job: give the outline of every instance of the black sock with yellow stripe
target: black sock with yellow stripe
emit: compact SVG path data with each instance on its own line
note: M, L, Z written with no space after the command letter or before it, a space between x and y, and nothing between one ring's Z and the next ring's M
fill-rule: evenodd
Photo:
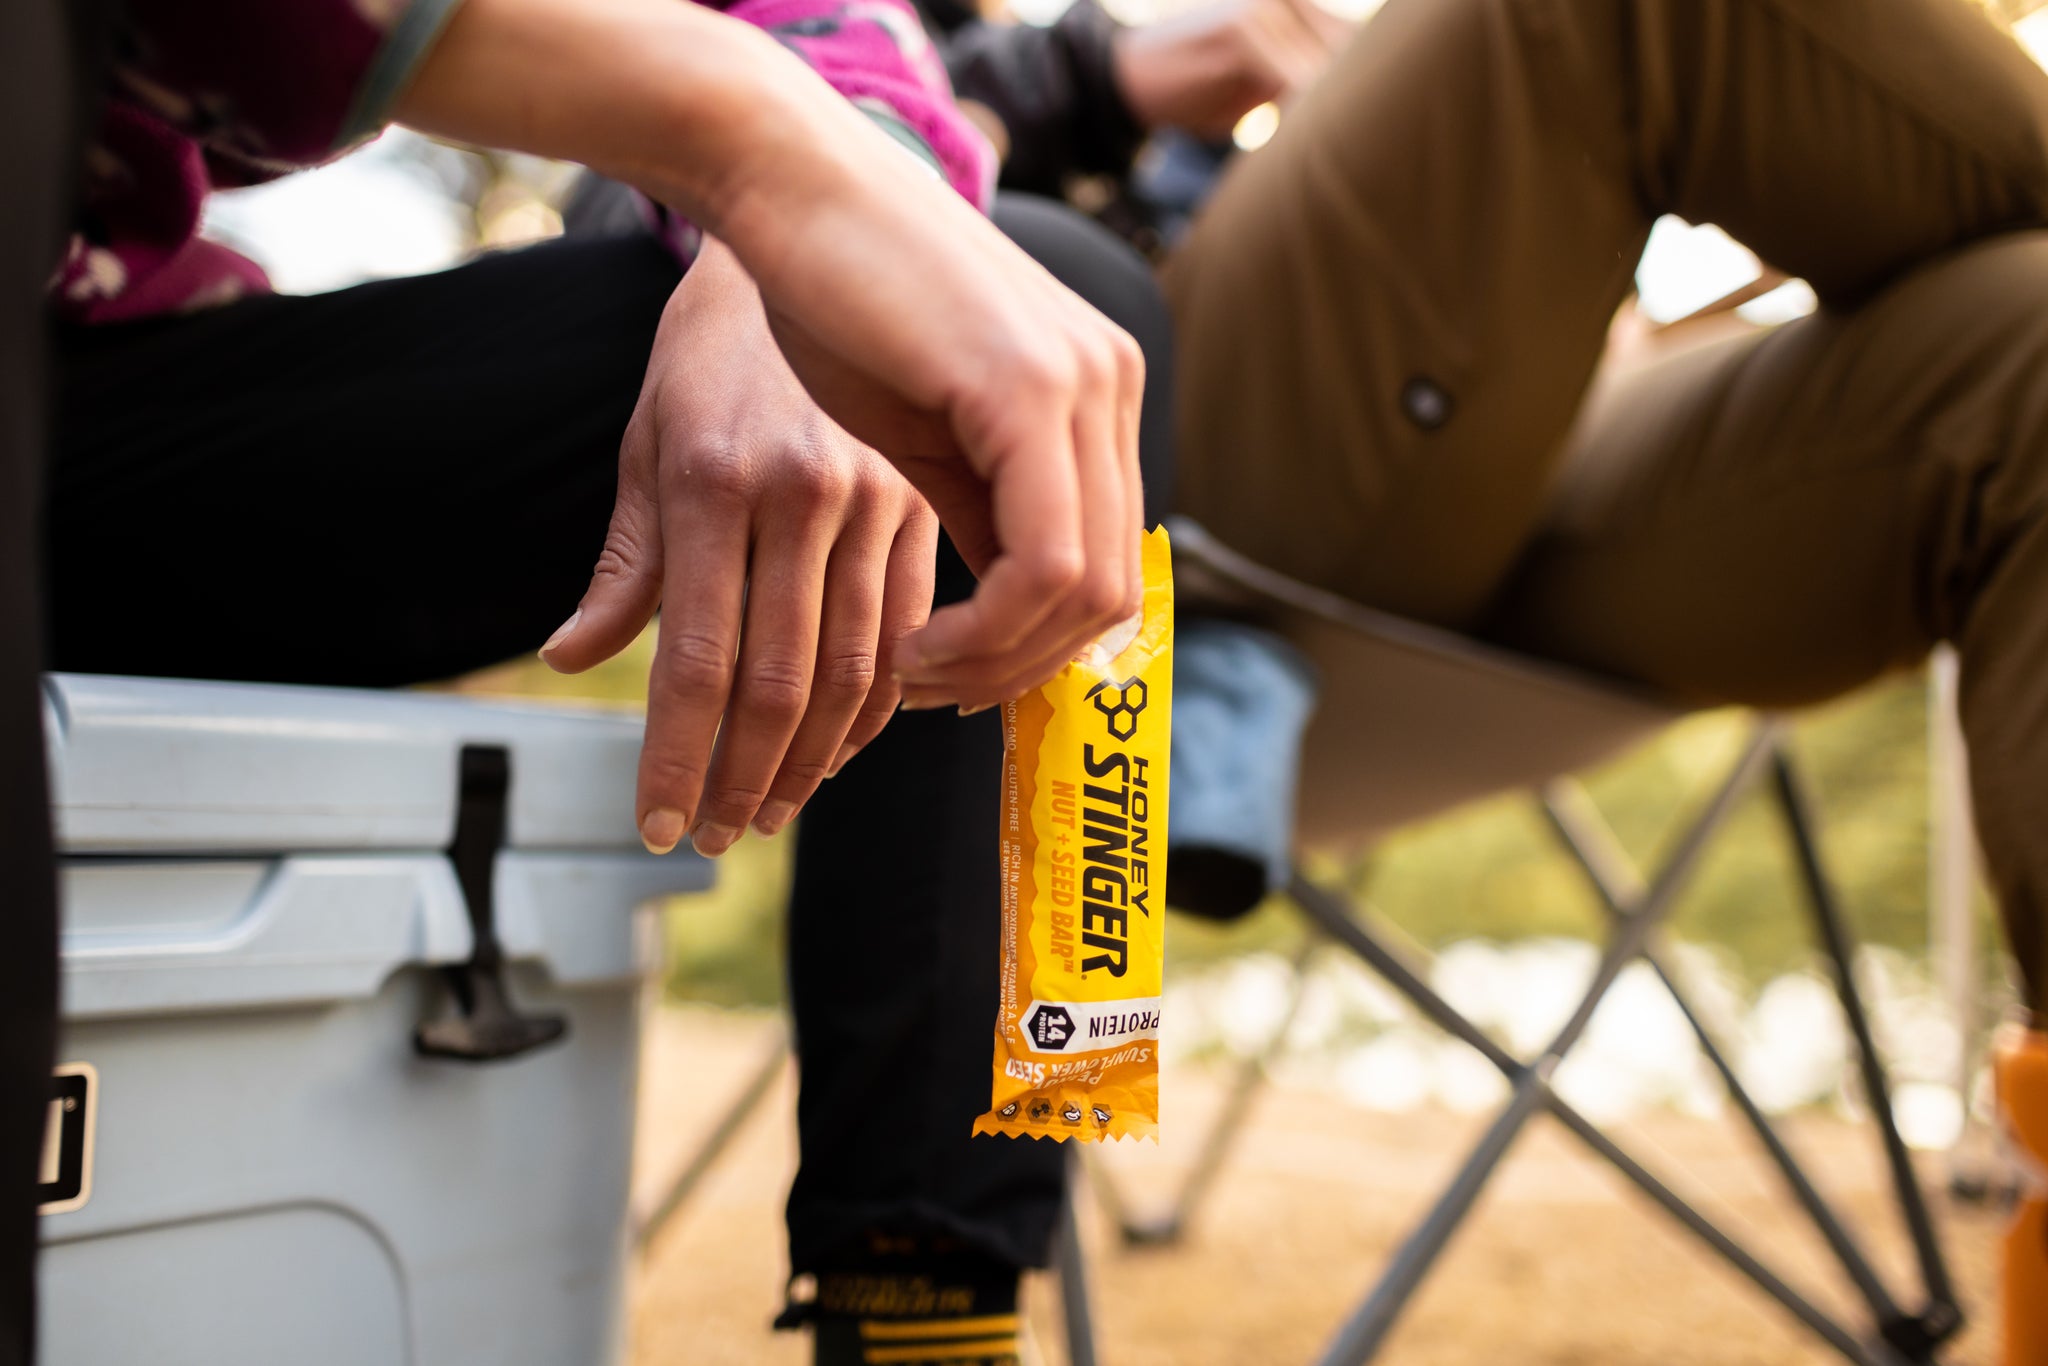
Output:
M816 1366L1019 1366L1018 1270L1005 1264L972 1255L878 1257L860 1269L820 1273L808 1315L814 1332Z

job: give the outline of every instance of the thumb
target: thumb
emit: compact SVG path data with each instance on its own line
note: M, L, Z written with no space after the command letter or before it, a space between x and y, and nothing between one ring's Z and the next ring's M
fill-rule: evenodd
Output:
M663 554L652 458L635 459L634 436L628 433L629 450L621 465L620 487L602 551L578 608L541 649L540 658L559 673L579 673L613 657L633 642L651 619L661 598Z

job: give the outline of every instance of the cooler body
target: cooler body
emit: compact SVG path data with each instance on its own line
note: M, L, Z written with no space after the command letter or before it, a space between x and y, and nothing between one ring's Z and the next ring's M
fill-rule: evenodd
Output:
M631 806L640 724L632 719L423 696L59 676L48 682L52 786L63 865L63 1072L52 1110L43 1239L44 1366L275 1366L582 1366L622 1360L628 1192L641 1000L659 951L649 898L708 886L708 864L639 850ZM460 1017L477 998L477 944L496 941L505 996L524 1020L560 1019L562 1038L504 1056L425 1056L415 1044L422 1025Z

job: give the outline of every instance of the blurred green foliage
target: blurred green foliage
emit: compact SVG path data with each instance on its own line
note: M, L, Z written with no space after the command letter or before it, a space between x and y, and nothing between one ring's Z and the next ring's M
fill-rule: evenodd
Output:
M1921 955L1927 942L1928 844L1927 702L1924 675L1916 673L1880 683L1798 718L1791 743L1820 816L1823 856L1862 939ZM1421 943L1435 946L1472 937L1506 940L1535 935L1594 936L1602 921L1577 866L1564 856L1528 794L1515 793L1484 801L1395 836L1342 876L1382 915ZM1811 961L1811 926L1795 877L1794 849L1774 805L1760 788L1746 800L1706 856L1673 917L1674 935L1720 947L1753 983ZM1697 716L1586 776L1585 785L1629 855L1646 873L1655 867L1736 758L1754 723L1748 712L1724 711ZM1225 930L1183 920L1176 928L1172 956L1183 963L1292 943L1298 933L1285 909L1270 905L1242 924ZM1981 942L1992 942L1992 907L1980 892Z
M1926 695L1922 674L1884 682L1800 718L1792 741L1822 818L1824 854L1862 938L1919 955L1926 947L1927 863ZM1564 857L1526 794L1507 794L1400 833L1354 868L1336 869L1385 917L1426 945L1477 937L1506 940L1535 935L1595 936L1602 922L1576 867ZM723 859L716 891L675 901L668 913L669 991L679 997L729 1004L774 1003L782 999L782 911L788 888L790 838L764 841L749 836ZM1750 797L1703 861L1675 916L1673 931L1683 939L1720 946L1752 983L1809 961L1811 932L1794 878L1793 850L1773 806L1760 794ZM1701 714L1586 777L1587 789L1638 866L1651 869L1733 761L1753 724L1746 713ZM618 659L578 678L557 676L536 661L516 663L459 681L464 691L638 704L644 697L652 634ZM1284 907L1270 903L1237 925L1220 927L1181 917L1173 925L1170 960L1186 965L1299 942L1301 925ZM1986 943L1992 942L1989 903L1980 897Z

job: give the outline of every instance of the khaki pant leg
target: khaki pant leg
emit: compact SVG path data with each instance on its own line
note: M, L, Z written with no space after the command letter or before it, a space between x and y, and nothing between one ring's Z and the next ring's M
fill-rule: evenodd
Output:
M1758 336L1713 346L1598 387L1571 440L1563 474L1530 546L1510 575L1484 632L1507 643L1701 701L1776 706L1821 700L1921 658L1936 639L1955 640L1963 658L1963 717L1987 865L2034 1003L2048 1002L2048 230L1992 238L1922 268L1854 310L1820 314Z
M1610 316L1628 288L1651 218L1631 184L1619 50L1594 50L1543 6L1504 0L1391 0L1285 119L1268 146L1236 162L1166 272L1177 321L1179 506L1241 551L1295 576L1407 614L1456 624L1482 603L1524 535L1546 478L1544 450L1565 429L1598 355Z
M1271 144L1237 163L1167 272L1178 327L1181 506L1240 549L1290 573L1372 603L1454 626L1473 622L1535 525L1568 428L1654 216L1667 211L1723 225L1836 304L1852 303L1927 256L1999 228L2040 221L2048 194L2048 80L1966 0L1391 0L1286 119Z

